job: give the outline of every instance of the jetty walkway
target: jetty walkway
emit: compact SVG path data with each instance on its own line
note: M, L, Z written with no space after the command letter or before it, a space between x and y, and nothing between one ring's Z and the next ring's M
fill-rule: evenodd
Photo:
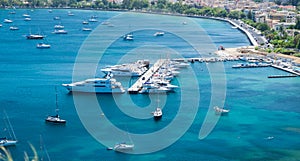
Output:
M158 71L161 67L162 65L166 63L167 59L159 59L153 66L138 79L129 89L128 87L128 93L138 93L138 92L142 87L143 84L147 82L150 78L151 77L152 77L154 73Z

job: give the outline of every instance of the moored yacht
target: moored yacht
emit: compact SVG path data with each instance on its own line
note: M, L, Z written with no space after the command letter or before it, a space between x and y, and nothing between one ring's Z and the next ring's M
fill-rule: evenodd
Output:
M45 37L43 35L37 34L30 34L26 35L26 38L29 39L42 39Z
M112 78L91 78L93 79L88 79L84 81L77 82L69 84L63 84L61 85L65 87L71 92L81 92L100 93L124 93L125 91L120 82L117 82L116 79Z
M64 124L66 123L66 120L60 118L60 117L58 114L54 116L49 116L44 120L49 123Z
M148 67L149 67L149 61L147 60L139 60L135 62L127 64L117 65L112 66L101 69L102 72L106 74L110 74L110 73L114 75L115 76L129 76L136 77L140 76L146 72Z

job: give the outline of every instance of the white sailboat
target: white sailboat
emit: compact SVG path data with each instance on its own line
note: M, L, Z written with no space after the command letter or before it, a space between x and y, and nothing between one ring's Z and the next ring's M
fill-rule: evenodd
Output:
M51 115L46 118L45 121L49 123L61 124L65 124L66 122L66 120L61 119L58 113L59 109L58 108L57 95L57 91L55 87L56 95L56 108L55 112L56 110L56 115L51 116Z
M157 100L157 106L155 111L153 113L152 111L153 117L155 120L160 120L162 118L163 112L162 114L162 109L160 108L159 103L160 101L158 97Z
M11 124L10 122L7 114L5 110L4 112L6 119L7 124L9 129L8 130L9 136L10 134L10 139L6 137L4 137L0 138L0 147L2 146L6 147L7 146L11 146L16 145L17 142L16 137Z

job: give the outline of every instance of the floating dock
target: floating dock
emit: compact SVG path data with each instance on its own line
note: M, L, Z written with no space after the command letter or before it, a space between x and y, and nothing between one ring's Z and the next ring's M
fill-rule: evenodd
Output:
M267 77L270 78L284 78L293 77L297 77L297 75L271 75Z
M272 67L285 71L295 75L300 76L300 73L296 72L291 69L282 67L283 66L273 65L275 64L271 65Z
M166 63L167 59L159 59L153 66L138 79L128 90L128 93L134 94L138 93L141 89L143 84L149 80L150 78L151 77L152 77L154 73L158 71L158 70L162 65Z

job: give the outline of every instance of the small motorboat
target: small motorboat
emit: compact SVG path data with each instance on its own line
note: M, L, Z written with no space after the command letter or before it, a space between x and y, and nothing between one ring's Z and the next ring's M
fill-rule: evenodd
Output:
M164 32L157 32L153 35L156 36L164 36Z
M134 144L128 144L124 142L123 143L119 143L114 146L113 150L116 151L122 152L123 151L133 150L134 146Z
M214 107L215 113L217 115L227 115L228 114L230 110L221 108L217 106Z
M8 29L13 30L19 30L19 28L15 26L12 26Z
M155 108L157 109L153 112L153 116L155 120L160 120L161 119L163 114L161 108Z
M42 43L38 43L36 47L40 49L46 49L51 47L51 45L50 44Z

